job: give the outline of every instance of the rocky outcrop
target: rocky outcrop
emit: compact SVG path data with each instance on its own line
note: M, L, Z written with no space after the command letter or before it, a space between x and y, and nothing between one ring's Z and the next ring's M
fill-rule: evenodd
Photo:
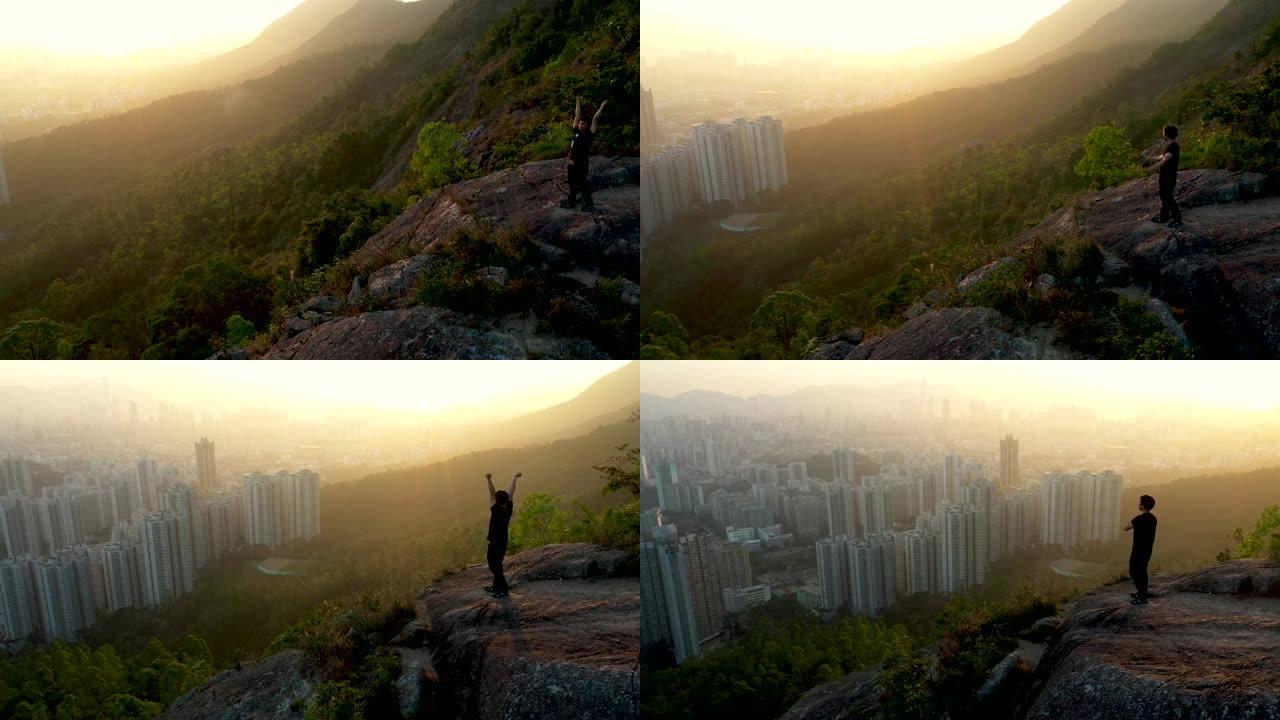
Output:
M1095 242L1103 252L1104 262L1099 282L1122 296L1139 302L1178 342L1191 348L1197 357L1280 358L1280 197L1268 195L1267 179L1259 174L1218 170L1181 171L1176 196L1184 211L1184 226L1176 229L1150 220L1160 211L1155 178L1146 178L1086 196L1056 212L1014 242L1016 250L1035 242L1064 237L1083 237ZM986 359L1069 358L1081 355L1061 346L1052 328L1018 323L996 310L966 306L968 293L1002 270L1019 265L1015 257L1002 257L977 269L957 281L954 287L935 289L931 298L908 309L906 323L886 334L851 346L823 343L809 357L830 360L841 354L848 359ZM1052 276L1042 275L1030 286L1033 293L1045 299L1061 289Z
M498 601L481 589L492 580L485 566L472 566L425 588L415 602L416 616L390 643L401 659L401 674L396 684L402 717L495 720L625 720L639 717L639 580L625 552L584 544L542 546L510 557L506 566L512 593ZM175 702L164 717L187 720L301 719L313 697L319 677L301 651L289 650L237 670L229 670Z
M448 186L427 195L376 234L343 263L356 276L340 294L318 296L305 302L281 324L281 339L262 357L327 359L454 358L598 358L606 355L587 338L562 336L549 329L548 319L530 312L490 318L479 309L424 307L418 297L423 277L438 264L447 244L463 229L483 228L496 232L519 229L536 242L539 256L531 270L553 280L564 306L580 317L597 318L600 312L591 299L592 291L602 280L621 288L619 301L638 310L640 257L639 212L639 159L595 157L592 164L595 211L559 207L567 192L560 160L536 162ZM508 281L507 268L489 267L476 269L476 278L491 288L502 288Z
M1280 197L1261 197L1267 188L1262 175L1218 170L1193 170L1180 173L1177 197L1184 210L1184 226L1177 230L1149 221L1159 209L1154 179L1138 180L1100 193L1048 220L1049 225L1072 226L1125 266L1137 285L1170 306L1200 357L1280 358Z
M1012 320L996 310L976 307L945 307L923 312L889 334L863 341L846 355L845 360L917 358L942 359L1055 359L1072 357L1071 353L1035 336L1030 329L1016 327Z
M805 693L779 720L874 720L883 716L880 705L881 691L876 681L879 669L851 673L842 678L816 687Z
M978 716L1042 720L1225 718L1280 719L1280 565L1267 560L1236 560L1182 575L1153 575L1148 605L1130 605L1130 583L1104 586L1067 605L1057 617L1042 618L1021 631L1018 646L990 670L976 697L986 704ZM863 671L817 687L802 696L780 720L838 720L879 717L882 695L875 682L875 671Z
M1050 645L1040 668L1041 685L1026 702L1026 718L1064 720L1107 717L1153 720L1157 718L1280 718L1280 566L1262 560L1242 560L1213 566L1187 576L1153 576L1151 589L1155 596L1147 606L1131 606L1128 583L1105 587L1079 599L1064 616L1062 634Z

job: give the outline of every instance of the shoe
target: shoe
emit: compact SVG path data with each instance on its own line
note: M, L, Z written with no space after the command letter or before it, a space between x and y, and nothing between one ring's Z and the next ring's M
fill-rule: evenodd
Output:
M1137 597L1133 597L1130 601L1132 605L1144 605L1149 603L1146 598Z
M483 591L491 593L495 591L492 585L488 585L483 587Z
M1159 224L1163 224L1167 222L1167 218L1159 216L1151 217L1151 222Z
M508 597L509 593L504 591L505 592L493 592L491 596L495 599L499 599L503 598Z
M560 208L565 209L573 209L576 207L576 203L574 203L567 201L562 201L559 205Z
M593 204L590 205L586 205L582 207L583 211L588 211L588 212L596 210L596 206Z
M1183 227L1183 222L1174 220L1168 223L1168 228L1178 229Z

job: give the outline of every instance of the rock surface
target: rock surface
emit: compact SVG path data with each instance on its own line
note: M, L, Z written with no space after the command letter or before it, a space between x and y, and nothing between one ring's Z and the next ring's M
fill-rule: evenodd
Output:
M918 358L941 359L1032 359L1065 358L1071 355L1047 343L1021 334L1009 318L994 309L975 307L946 307L927 311L911 319L894 331L884 336L867 340L856 346L846 355L846 359L905 359Z
M872 720L882 717L879 700L881 692L876 682L877 669L851 673L842 678L816 687L805 693L779 720Z
M1159 718L1280 718L1280 566L1262 560L1243 560L1216 565L1186 576L1153 575L1151 588L1157 595L1145 606L1131 606L1128 601L1131 587L1126 583L1104 587L1077 600L1064 619L1064 632L1051 644L1041 664L1042 687L1028 702L1025 718L1067 720L1106 717L1152 720Z
M492 580L486 567L477 565L446 577L423 590L415 604L417 616L391 642L401 658L402 672L396 684L403 717L494 720L625 720L639 718L639 579L624 552L583 544L542 546L507 558L506 569L512 593L499 601L481 589ZM177 701L163 717L187 720L301 719L319 681L302 652L291 649L239 670L228 670Z
M1179 341L1191 347L1198 358L1280 358L1280 196L1270 196L1264 175L1222 170L1188 170L1180 173L1176 196L1184 210L1184 227L1175 229L1150 221L1160 211L1155 177L1137 180L1084 197L1054 213L1014 242L1020 247L1044 238L1079 236L1094 240L1104 253L1102 280L1125 296L1139 300ZM846 354L849 359L948 359L1047 358L1076 356L1031 328L1020 327L998 312L973 307L929 309L914 307L907 312L908 321L887 335L863 343ZM960 296L1015 260L1006 256L974 270L958 281L954 292ZM1054 291L1057 284L1044 275L1031 288L1043 297ZM843 348L824 347L824 359Z
M603 277L621 284L625 302L637 301L640 259L638 158L592 158L595 211L559 207L567 192L560 160L536 162L454 184L429 194L364 243L347 261L358 272L345 299L336 295L317 296L302 303L296 315L282 322L283 338L264 354L264 358L359 359L423 358L599 358L604 354L585 338L548 337L545 320L528 314L518 318L491 318L421 306L418 297L422 277L436 262L443 245L464 228L486 227L495 231L522 228L540 247L544 271L587 291ZM501 288L508 282L506 268L482 268L477 275L492 287ZM587 303L575 290L565 294L565 303Z

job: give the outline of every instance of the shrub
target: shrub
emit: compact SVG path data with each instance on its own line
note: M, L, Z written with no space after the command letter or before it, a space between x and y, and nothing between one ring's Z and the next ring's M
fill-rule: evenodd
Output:
M1108 187L1142 176L1142 172L1136 161L1137 153L1122 129L1115 125L1104 125L1093 128L1084 139L1084 155L1074 168L1077 175L1097 189Z
M412 157L410 165L417 178L418 190L429 191L473 176L479 171L474 163L468 158L463 150L463 138L455 126L444 122L429 122L419 131L416 149Z

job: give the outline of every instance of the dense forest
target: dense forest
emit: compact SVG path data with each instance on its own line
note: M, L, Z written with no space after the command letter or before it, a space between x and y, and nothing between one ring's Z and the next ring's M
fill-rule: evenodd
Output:
M527 0L519 5L458 0L417 42L399 45L284 127L245 144L208 152L137 184L122 183L96 193L27 206L20 202L0 209L0 272L8 279L0 288L0 357L50 358L203 358L226 346L228 341L270 343L290 308L327 282L329 268L440 181L421 171L436 162L409 163L422 128L440 122L463 141L451 150L464 155L463 174L487 173L528 161L561 157L576 96L610 103L595 146L600 154L635 155L638 151L638 0ZM94 152L70 148L67 155L93 158Z
M830 188L764 199L769 207L789 210L795 221L779 229L746 235L725 232L704 219L688 218L657 234L645 248L643 357L795 358L805 355L814 339L855 326L872 333L900 325L911 305L985 263L1010 253L1011 241L1078 194L1098 186L1082 161L1093 151L1104 166L1122 168L1121 179L1138 166L1139 150L1154 145L1160 128L1170 122L1181 126L1182 168L1215 167L1275 174L1280 170L1280 22L1272 5L1258 0L1234 0L1190 40L1163 45L1143 63L1121 73L1047 123L998 142L966 146L929 162L925 168L883 178L853 177ZM1016 319L1055 323L1070 348L1099 357L1181 357L1148 313L1104 292L1078 292L1062 306L1044 307L1030 301L1022 278L999 278L958 301L1010 311ZM1101 258L1087 238L1031 249L1023 271L1073 280L1085 278ZM792 165L793 181L808 170ZM951 113L962 126L966 113Z

